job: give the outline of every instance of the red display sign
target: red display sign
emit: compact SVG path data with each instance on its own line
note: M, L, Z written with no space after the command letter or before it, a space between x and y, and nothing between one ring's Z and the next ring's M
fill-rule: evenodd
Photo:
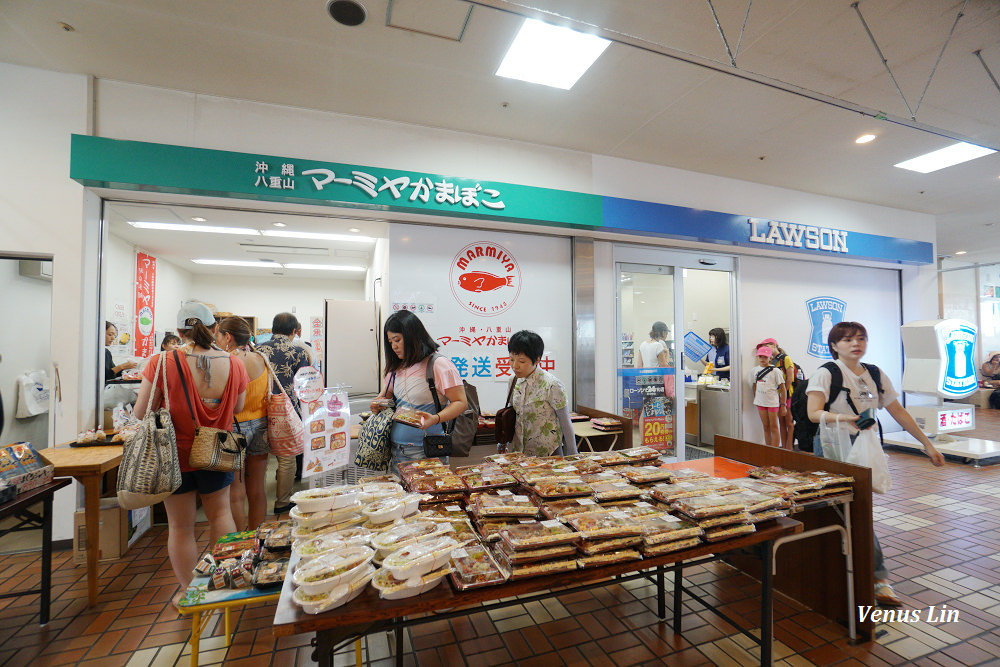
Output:
M154 320L156 281L156 258L139 252L136 257L135 310L134 343L135 356L144 358L152 355L155 350Z
M969 409L959 409L961 410L943 411L939 413L939 429L949 428L972 427L972 411Z

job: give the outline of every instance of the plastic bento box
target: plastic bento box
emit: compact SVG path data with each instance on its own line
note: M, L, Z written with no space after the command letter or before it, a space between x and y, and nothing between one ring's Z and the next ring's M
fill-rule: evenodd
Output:
M361 575L374 556L374 550L364 546L353 546L337 551L324 554L315 558L308 563L297 567L293 575L293 583L304 590L304 594L313 595L330 591L340 583L349 583Z
M455 589L464 590L503 583L507 578L494 559L487 548L478 543L467 545L451 551L451 579Z
M376 571L375 567L369 563L363 569L355 579L345 584L341 584L326 592L309 595L301 587L295 590L292 598L294 602L300 605L305 613L312 614L317 614L334 609L343 605L357 597L363 592Z

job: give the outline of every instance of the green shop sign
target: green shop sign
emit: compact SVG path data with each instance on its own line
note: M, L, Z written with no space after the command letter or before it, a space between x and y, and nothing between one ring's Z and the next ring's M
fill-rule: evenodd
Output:
M72 135L70 177L84 186L323 205L577 227L594 227L602 225L601 196L520 185L313 160Z

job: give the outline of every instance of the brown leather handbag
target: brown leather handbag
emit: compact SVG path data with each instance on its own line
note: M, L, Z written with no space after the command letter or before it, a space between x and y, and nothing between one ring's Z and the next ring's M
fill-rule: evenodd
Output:
M495 439L498 445L506 446L513 440L515 431L516 417L516 410L511 404L511 400L516 381L514 377L511 382L508 394L504 408L498 410L495 416L494 433Z

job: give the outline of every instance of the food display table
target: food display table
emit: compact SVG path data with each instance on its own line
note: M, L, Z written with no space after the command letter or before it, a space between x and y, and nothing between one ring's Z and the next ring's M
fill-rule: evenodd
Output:
M123 456L123 446L119 445L112 445L74 448L66 447L47 448L39 451L39 455L49 464L54 465L54 476L59 477L71 476L81 483L84 489L84 504L86 535L88 596L88 607L94 607L97 602L98 562L100 539L100 482L105 473L118 467Z
M40 528L42 532L42 555L40 588L28 589L0 594L0 599L36 594L40 594L40 625L46 625L49 620L51 592L52 515L52 504L54 492L70 484L70 479L56 479L47 484L25 492L0 506L0 520L15 515L23 515L29 507L39 502L43 502L43 510L39 526L36 514L22 520L21 524L12 528L0 531L0 537L10 532Z
M278 600L280 593L279 589L261 590L253 588L208 590L209 576L201 576L194 578L179 603L179 610L182 615L190 615L192 619L192 628L189 640L191 647L191 667L198 667L200 636L212 613L220 610L224 612L225 633L226 647L230 646L235 629L231 622L231 610L241 608L251 604Z
M666 618L665 573L674 573L673 606L673 629L680 635L683 593L725 619L723 614L683 584L683 569L721 559L729 552L757 546L762 560L760 638L744 630L745 635L761 645L761 665L772 665L773 622L772 571L773 545L775 541L802 531L802 524L787 517L759 524L757 532L712 544L702 543L694 547L661 556L515 581L458 592L446 581L424 594L401 600L383 600L371 586L356 599L337 609L317 615L305 614L292 600L291 574L287 576L282 589L272 631L279 637L316 631L317 660L321 667L331 667L337 645L378 630L391 629L395 631L395 657L397 666L402 664L403 629L409 626L516 605L581 590L619 584L629 580L645 578L653 580L657 587L658 617Z

